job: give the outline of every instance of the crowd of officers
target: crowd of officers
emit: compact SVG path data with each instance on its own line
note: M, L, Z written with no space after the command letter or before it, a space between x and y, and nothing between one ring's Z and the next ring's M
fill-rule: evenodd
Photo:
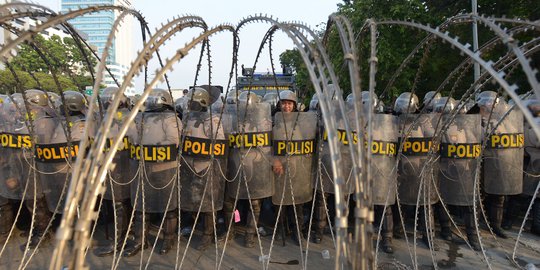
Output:
M119 250L125 238L124 256L133 256L149 244L149 227L156 216L162 232L158 253L165 254L174 246L179 228L195 227L201 222L202 233L197 248L204 249L220 238L235 239L238 219L245 220L244 245L252 248L264 231L261 219L271 220L270 226L281 224L276 230L282 236L289 230L293 241L301 245L310 226L310 241L320 243L331 230L334 185L329 145L316 94L304 111L294 92L286 90L260 97L253 93L232 91L226 98L214 100L205 88L195 87L175 102L168 91L156 88L152 91L122 140L105 181L104 207L106 219L114 221L116 233L110 244L96 248L96 255L104 256ZM484 203L491 231L502 239L507 237L501 226L507 196L534 194L540 171L540 143L518 110L510 110L511 106L493 91L481 92L470 104L429 92L421 103L416 95L406 92L397 98L393 107L385 107L377 97L362 92L362 113L371 132L365 144L372 154L369 171L372 182L375 227L379 230L381 251L393 253L392 238L403 234L403 227L417 226L425 245L437 249L432 238L435 226L433 218L437 216L441 238L452 241L451 215L460 216L465 229L467 241L476 250L480 249L478 230L481 213L474 207ZM61 214L71 168L77 158L78 144L86 133L92 143L97 130L85 132L86 118L100 121L112 112L114 118L104 151L109 151L134 103L112 87L100 93L100 112L87 116L88 98L76 91L66 91L61 95L34 89L0 98L0 167L0 233L5 236L12 227L17 202L22 201L33 219L28 246L35 249L39 241L50 237L46 231L53 214ZM355 185L353 179L350 146L359 144L358 132L346 133L347 125L355 131L358 123L351 94L346 99L346 115L342 114L337 100L333 97L329 113L335 117L341 155L340 165L346 180L345 200L349 203L354 200ZM531 232L540 235L540 201L533 206ZM530 97L525 104L535 117L540 115L540 102ZM119 94L121 101L117 110L106 110ZM224 220L225 232L216 230L221 216ZM314 202L313 214L307 205ZM179 226L179 213L185 213ZM248 211L237 212L242 207Z

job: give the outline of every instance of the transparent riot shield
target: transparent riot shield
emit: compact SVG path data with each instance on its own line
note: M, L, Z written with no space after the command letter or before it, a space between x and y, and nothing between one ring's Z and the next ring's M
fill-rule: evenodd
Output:
M540 182L540 140L536 136L529 123L525 121L524 126L525 151L527 155L526 162L524 165L525 171L523 182L523 194L530 196L533 196L535 191L537 187ZM537 195L538 199L540 196L540 191Z
M309 112L297 112L287 113L277 112L274 117L273 138L273 147L274 159L277 159L282 164L284 172L282 175L274 175L274 194L271 201L276 205L290 205L306 203L312 199L313 192L312 167L314 160L315 140L316 136L317 120L316 114Z
M146 112L142 114L140 122L141 128L139 135L135 139L139 143L130 144L130 167L133 168L140 166L137 178L130 183L131 191L131 201L137 211L143 211L151 213L161 213L173 210L178 207L178 150L177 146L179 139L179 132L178 126L182 124L174 112ZM180 126L180 133L182 129Z
M66 135L71 129L66 129L66 123L64 119L53 119L56 123L52 136L48 137L42 133L44 140L36 144L36 150L35 157L36 165L45 197L47 202L48 207L51 212L62 213L65 199L65 194L70 176L71 166L74 165L79 149L79 141L71 141L69 144Z
M478 114L470 114L466 115L460 114L452 118L446 115L443 118L441 124L448 128L442 131L440 151L439 176L439 188L441 196L444 202L451 205L468 206L473 205L474 199L474 194L476 169L478 165L478 159L481 155L482 130L481 129L481 116Z
M272 149L271 144L272 136L272 125L270 108L270 104L264 103L257 103L246 105L243 101L238 104L227 104L226 115L224 115L224 128L228 138L229 148L228 168L227 195L232 198L245 199L259 199L269 197L273 195L273 180L271 164L272 160Z
M504 112L492 114L490 123L487 127L486 135L496 128L488 140L484 153L484 189L486 193L500 195L514 195L522 193L523 183L523 165L524 149L523 116L519 110L513 110L507 117L500 121L504 114Z
M400 145L402 152L399 160L398 171L398 195L401 203L407 205L422 205L433 204L437 202L438 198L436 193L438 173L438 168L437 160L438 150L433 143L433 137L440 114L402 114L399 118L398 127L400 130Z
M34 187L38 182L34 175L32 170L33 156L31 149L32 145L32 140L30 136L27 132L28 131L25 127L23 130L14 130L14 133L4 133L0 134L0 139L1 143L0 150L0 154L2 157L0 177L0 195L6 198L19 200L33 198L35 193L40 195L41 189L39 184Z
M105 185L106 185L105 199L110 200L115 200L117 201L129 198L131 193L130 186L131 181L134 181L137 170L130 170L130 145L128 136L124 136L113 160L113 168L108 172ZM107 140L104 151L109 151L111 146L114 142L114 138L116 138L120 128L123 124L124 117L130 112L124 109L118 111L116 116L109 131ZM131 125L130 129L134 129L136 125Z
M223 122L218 115L212 115L206 112L191 112L183 117L187 117L184 135L182 139L183 143L181 152L182 156L180 175L181 191L180 206L182 210L196 212L211 212L221 210L223 205L225 182L225 178L227 170L227 141L224 134L223 127Z
M354 118L354 111L351 109L347 110L347 116L343 118L338 101L332 101L333 105L330 108L330 112L335 117L338 135L341 160L340 166L347 185L347 189L343 191L345 195L353 192L354 190L352 170L353 165L350 153L349 144L353 144L356 145L358 141L356 133L354 134L352 139L347 138L345 122L349 122L349 127L354 130L354 121L349 120ZM327 132L321 119L319 119L319 125L320 129L317 150L319 153L320 164L316 164L321 167L318 171L321 176L313 178L320 183L316 185L318 190L327 193L334 193L334 185L332 165L332 159L329 146Z
M374 181L372 189L373 195L373 204L378 205L392 205L395 203L396 195L397 167L396 169L396 157L398 149L398 130L397 117L389 114L374 114L372 117L373 121L372 126L372 143L370 149L372 154L371 161L371 176Z

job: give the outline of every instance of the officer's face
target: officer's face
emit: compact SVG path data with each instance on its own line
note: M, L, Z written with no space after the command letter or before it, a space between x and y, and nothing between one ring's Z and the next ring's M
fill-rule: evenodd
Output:
M294 109L294 102L289 100L283 100L280 102L281 106L281 111L284 112L292 112Z

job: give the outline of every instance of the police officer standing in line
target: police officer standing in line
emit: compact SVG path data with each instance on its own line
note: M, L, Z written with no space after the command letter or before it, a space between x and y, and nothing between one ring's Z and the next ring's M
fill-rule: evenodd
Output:
M224 205L226 221L226 226L232 223L229 233L229 238L234 238L235 225L232 221L234 201L240 199L245 200L249 199L250 207L247 216L246 231L244 245L249 248L254 246L257 227L261 210L262 199L273 195L273 188L271 164L272 157L271 138L272 126L270 104L259 102L259 97L254 93L245 91L240 93L238 103L226 105L226 122L224 119L224 125L228 134L230 151L228 166L229 181L227 181L226 194Z
M173 109L173 99L167 90L161 89L153 89L145 102L145 110L142 114L140 120L141 129L138 136L131 135L130 154L133 162L139 162L140 169L139 181L133 181L131 185L131 201L136 210L133 228L131 232L132 236L124 251L126 257L132 256L147 245L149 217L149 213L159 213L165 216L165 221L163 229L163 240L158 250L158 254L165 254L171 249L175 241L175 235L178 225L178 217L177 213L178 203L178 163L177 158L178 154L179 135L182 131L182 126Z
M0 95L0 133L2 136L6 136L11 133L14 125L13 120L22 118L8 95ZM2 186L2 188L7 190L1 190L0 203L0 234L1 242L3 243L13 224L14 219L12 207L5 193L8 189ZM11 168L10 163L10 157L8 154L8 141L0 146L0 180L3 183L8 183Z
M182 151L181 175L180 179L181 189L180 207L184 211L202 214L204 223L202 239L196 249L203 250L210 246L214 237L214 229L217 211L222 210L225 191L225 174L227 170L227 146L222 121L219 114L212 114L210 107L210 95L204 88L196 87L190 89L187 95L188 104L187 109L183 114L184 130L182 138L183 142Z
M443 118L439 125L446 129L441 131L441 150L439 177L439 190L442 198L439 219L441 227L441 234L451 235L450 226L450 217L442 206L442 202L449 206L455 206L461 210L464 220L467 238L471 246L475 250L480 250L480 245L476 230L473 207L475 207L474 200L475 179L478 162L481 152L481 120L479 114L463 114L465 110L460 110L459 114L455 115L454 113L458 108L458 103L453 98L447 97L443 97L436 102L434 109L435 113L443 113Z
M398 148L398 134L397 117L393 115L377 113L380 108L379 101L376 95L371 99L368 91L362 91L362 98L363 112L366 117L366 132L368 123L367 115L371 110L372 132L372 144L366 149L372 153L370 164L371 170L371 176L374 180L372 190L372 199L374 206L375 218L376 222L374 224L377 228L381 227L381 239L380 246L383 252L390 254L394 252L392 245L394 222L392 207L395 203L396 199L396 183L397 179L396 160L396 156ZM352 106L352 94L347 99L348 103Z
M506 102L498 97L496 92L491 91L486 91L479 94L476 100L479 107L484 129L484 136L490 135L484 152L483 169L484 190L486 194L485 201L487 205L488 217L491 227L494 233L505 240L507 236L502 229L501 225L503 218L503 207L506 195L514 195L522 193L523 175L522 171L523 165L523 119L520 111L515 110L511 112L503 119L502 118L508 110Z
M433 160L435 160L431 155L434 130L433 114L418 114L419 102L417 95L407 92L403 92L396 100L394 106L394 110L399 116L399 121L398 128L400 131L400 138L403 157L399 159L398 172L398 195L401 205L416 206L418 214L418 229L421 231L423 243L427 246L437 250L438 246L431 242L429 236L433 229L434 222L430 206L437 202L437 198L433 181L437 177L433 172L434 165Z
M312 200L313 190L312 170L313 156L315 148L316 128L316 114L309 112L298 112L297 105L298 104L296 94L289 90L284 90L279 93L279 101L277 107L278 112L274 115L273 139L274 157L273 163L274 181L274 194L272 197L272 201L275 206L285 206L281 213L289 217L289 222L294 222L292 240L299 245L302 243L304 218L303 211L303 204Z
M114 221L117 240L116 242L111 242L105 246L96 248L96 256L105 256L113 254L116 249L120 247L123 240L127 233L131 206L129 201L130 197L130 187L129 182L135 179L135 171L129 169L129 143L127 137L122 139L122 143L113 160L113 167L107 175L107 179L103 182L106 187L105 199L114 204L112 210L114 217L110 217L110 211L107 211L109 220ZM104 151L108 153L110 147L114 142L113 140L117 135L121 126L124 124L125 118L129 112L128 105L128 99L124 94L119 92L117 87L107 87L100 95L100 99L103 105L103 109L107 110L113 101L116 95L121 95L121 100L118 108L114 114L113 122L111 127L108 132L108 139L106 143ZM107 118L106 114L103 118Z

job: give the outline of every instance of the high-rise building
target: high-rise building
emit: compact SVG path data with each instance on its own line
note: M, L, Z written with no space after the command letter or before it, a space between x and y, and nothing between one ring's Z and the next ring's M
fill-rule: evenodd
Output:
M132 49L133 35L133 18L130 16L126 16L121 24L120 29L117 33L109 52L109 56L107 60L107 66L117 81L121 84L124 76L128 71L133 55ZM115 21L119 14L117 11L101 11L101 12L89 14L73 19L69 21L76 29L88 35L88 42L97 48L98 55L101 56L106 44L108 36ZM128 8L132 7L131 1L127 0L61 0L61 8L62 12L98 5L112 5L123 6ZM103 84L107 86L117 86L109 74L105 72ZM126 94L134 94L132 89L128 89Z

